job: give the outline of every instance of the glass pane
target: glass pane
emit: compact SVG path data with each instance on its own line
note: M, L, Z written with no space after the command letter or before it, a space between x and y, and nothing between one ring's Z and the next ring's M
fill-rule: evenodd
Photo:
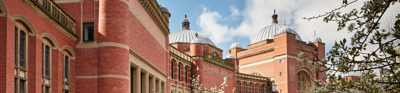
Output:
M171 61L171 78L174 79L174 68L173 65L174 65Z
M65 82L68 82L69 70L69 57L67 56L65 56L65 75L64 73L65 78Z
M25 35L26 37L25 32L21 31L20 32L20 48L19 46L20 50L20 56L19 61L20 59L20 64L19 64L21 68L25 68Z
M84 30L83 41L94 41L94 23L93 22L91 23L84 23L83 25L84 29L82 30Z
M50 61L49 63L50 57L50 47L46 45L45 48L45 75L49 77L50 77Z
M24 80L20 80L20 86L19 93L25 93L25 81Z
M182 66L178 65L178 78L177 76L179 82L180 80L181 82L181 67Z
M14 86L15 84L15 93L19 93L18 92L17 90L19 89L17 89L18 87L18 79L16 77L15 81Z
M18 61L17 63L18 56L16 55L18 55L17 51L18 47L18 30L15 26L15 65L17 68L18 64L17 65Z

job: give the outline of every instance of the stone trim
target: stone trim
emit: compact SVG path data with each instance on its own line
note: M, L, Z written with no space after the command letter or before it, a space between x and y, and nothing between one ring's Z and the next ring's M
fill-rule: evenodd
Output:
M63 33L65 35L74 41L77 41L78 37L75 33L74 30L75 32L75 20L72 18L60 8L59 8L57 4L56 4L52 1L48 1L51 3L56 6L60 11L61 9L62 14L63 14L69 18L67 19L70 19L73 23L74 24L70 24L68 25L73 25L73 27L69 27L63 26L60 24L62 23L57 21L53 18L52 18L48 12L44 12L43 9L40 8L34 3L29 0L23 0L23 2L39 15L47 21L57 29ZM70 29L67 29L68 28Z
M7 17L8 13L8 11L3 2L3 1L0 0L0 16L5 17Z
M170 32L169 30L168 23L168 22L163 13L161 10L161 9L158 3L156 2L158 1L152 0L139 0L139 1L144 8L156 24L166 37L167 36L168 36Z
M259 51L248 54L244 55L238 57L238 59L241 59L252 56L257 55L268 52L273 51L274 51L274 47L270 48Z
M116 75L94 75L92 76L76 76L76 79L86 79L101 78L119 78L128 79L129 81L129 77L128 76Z

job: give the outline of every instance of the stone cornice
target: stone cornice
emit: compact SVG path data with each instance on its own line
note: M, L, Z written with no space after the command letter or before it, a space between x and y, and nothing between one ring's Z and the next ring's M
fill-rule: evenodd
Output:
M270 81L270 78L268 77L263 77L251 75L242 73L236 73L236 77L239 78L251 79L255 80L266 81Z
M23 2L39 15L47 21L57 29L63 33L68 37L74 41L75 41L79 38L78 37L75 33L75 28L76 30L75 24L76 24L74 19L71 17L64 11L55 3L51 0L44 0L45 3L39 3L38 1L34 0L23 0Z
M171 33L170 32L168 25L168 22L166 18L161 10L161 9L159 5L156 0L139 0L139 1L146 11L150 16L162 32L165 35L163 36L167 36Z
M271 48L270 48L262 50L252 53L244 55L238 57L238 59L240 59L252 56L264 53L269 52L274 50L274 47L273 47Z

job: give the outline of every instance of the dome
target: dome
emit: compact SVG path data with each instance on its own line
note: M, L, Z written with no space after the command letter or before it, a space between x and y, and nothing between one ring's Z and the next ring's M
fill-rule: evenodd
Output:
M232 45L231 43L230 49L237 48L242 48L241 44L236 41L236 37L235 36L235 41Z
M170 13L168 9L165 7L161 5L160 6L160 7L163 12Z
M191 40L197 39L198 38L199 39L195 41L198 42L199 42L203 44L209 44L213 46L215 46L215 45L210 39L205 36L194 31L190 30L189 25L190 24L188 20L186 19L188 18L185 18L182 23L182 30L174 32L169 35L169 41L170 45L172 43L190 43L193 41ZM196 33L197 34L197 38L196 37ZM187 20L187 22L184 21Z
M272 25L267 26L261 29L257 34L251 41L250 44L252 44L269 39L274 39L274 36L283 32L290 32L296 35L296 40L300 40L300 41L302 40L300 36L298 35L296 31L295 31L289 27L285 25L282 25L278 24L277 17L279 16L275 13L275 9L274 12L274 13L272 17L273 20ZM283 28L282 29L282 30L279 29Z
M195 37L196 36L191 42L192 43L204 43L204 41L198 37L198 33L195 33Z
M308 41L312 43L317 42L322 42L322 39L321 38L316 36L316 32L314 30L314 37L313 37Z
M300 36L298 35L296 31L293 30L289 27L285 25L275 24L271 24L273 25L270 25L266 27L265 27L259 31L255 37L251 40L251 44L259 42L265 40L270 39L274 39L274 36L283 32L290 32L296 35L296 40L300 40L300 41L302 40ZM282 30L280 29L283 28Z
M229 53L226 57L225 59L236 59L234 55L231 54L231 51L229 51Z
M241 44L237 42L233 42L235 43L231 44L230 49L235 48L242 48Z
M225 59L235 59L235 56L231 54L228 54Z

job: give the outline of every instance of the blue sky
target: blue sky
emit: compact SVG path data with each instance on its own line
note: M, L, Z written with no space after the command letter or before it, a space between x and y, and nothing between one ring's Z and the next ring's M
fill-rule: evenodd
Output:
M226 55L226 51L235 40L234 38L237 37L237 41L241 44L243 48L246 48L252 38L264 27L270 25L272 21L271 17L275 8L277 12L279 24L284 24L284 19L286 25L290 26L293 29L299 34L303 41L307 42L314 35L314 31L317 31L317 36L321 37L323 42L326 43L326 53L330 50L335 41L350 37L353 35L345 31L336 31L337 27L337 24L333 22L327 23L322 22L322 18L310 21L302 19L302 17L310 17L319 15L341 6L343 0L157 0L159 4L167 7L171 14L170 22L169 26L171 33L181 30L181 23L184 18L184 15L187 14L188 18L191 23L190 28L194 31L198 32L210 38L220 49L224 50L224 58ZM346 12L354 8L358 8L363 4L364 0L361 0L346 8L341 10L342 12ZM390 16L400 12L400 8L398 4L390 8L386 14ZM384 21L389 19L383 19Z

